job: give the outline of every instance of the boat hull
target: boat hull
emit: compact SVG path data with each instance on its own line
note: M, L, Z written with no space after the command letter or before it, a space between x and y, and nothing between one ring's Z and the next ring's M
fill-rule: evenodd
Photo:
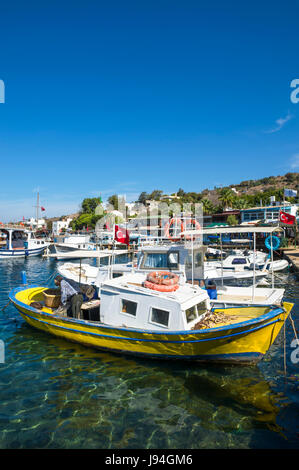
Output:
M46 250L47 246L42 246L44 247L33 249L9 250L5 250L1 249L0 252L0 259L3 258L10 258L27 257L36 256L40 255Z
M255 364L265 355L277 336L293 305L289 303L284 303L283 308L277 307L272 309L266 306L261 311L261 315L252 320L221 327L202 330L178 331L171 332L151 331L121 327L112 327L96 322L63 317L53 314L50 309L44 308L41 312L27 304L42 297L42 292L46 287L29 286L27 289L21 288L14 289L10 294L10 299L18 310L25 321L32 326L55 336L87 346L120 354L129 354L142 357L172 360L187 360L217 363ZM236 309L228 309L229 314L236 312ZM249 307L253 309L263 307Z

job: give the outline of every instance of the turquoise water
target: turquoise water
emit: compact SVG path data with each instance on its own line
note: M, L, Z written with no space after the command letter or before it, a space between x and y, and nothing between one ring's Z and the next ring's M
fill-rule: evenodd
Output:
M13 306L9 305L0 315L0 338L5 343L5 362L0 365L0 449L38 448L159 449L218 449L298 448L298 413L299 407L298 380L299 364L291 361L293 330L289 320L286 325L286 375L284 371L283 331L259 366L206 366L187 363L156 362L103 353L69 343L34 329L25 323ZM7 304L9 290L21 284L21 271L25 269L29 283L45 283L56 270L57 262L37 257L25 260L0 260L0 309ZM276 275L276 286L286 286L286 299L295 302L292 317L297 325L299 310L299 285L291 273Z

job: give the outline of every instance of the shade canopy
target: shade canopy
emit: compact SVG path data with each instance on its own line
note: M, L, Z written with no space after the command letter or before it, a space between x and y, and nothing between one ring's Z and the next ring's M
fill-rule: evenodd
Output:
M222 227L204 228L201 230L189 230L181 232L181 236L198 235L225 234L231 233L235 234L242 233L266 233L283 232L282 228L277 226L275 227L265 227L261 226L253 227L237 226L233 227L232 225L227 227Z

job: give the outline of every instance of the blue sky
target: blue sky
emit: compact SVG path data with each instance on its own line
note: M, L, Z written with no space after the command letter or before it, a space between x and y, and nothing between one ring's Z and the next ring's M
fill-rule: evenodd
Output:
M37 188L48 217L75 212L84 197L102 196L104 200L111 194L127 194L127 201L137 198L141 191L161 189L168 194L181 188L189 192L299 170L299 104L290 102L291 81L299 77L299 5L297 1L170 1L166 0L134 1L15 1L1 3L0 28L0 78L5 82L5 103L0 105L0 158L1 162L0 221L13 220L33 216Z

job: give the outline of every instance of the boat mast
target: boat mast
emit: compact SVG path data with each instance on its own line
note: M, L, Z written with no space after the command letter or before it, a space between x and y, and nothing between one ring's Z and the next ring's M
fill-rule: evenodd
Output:
M36 228L38 228L38 223L39 213L38 208L39 210L39 192L37 192L37 198L36 213L36 221L37 223Z
M36 229L38 229L39 212L39 190L37 193L37 201L36 206L32 206L36 208Z

